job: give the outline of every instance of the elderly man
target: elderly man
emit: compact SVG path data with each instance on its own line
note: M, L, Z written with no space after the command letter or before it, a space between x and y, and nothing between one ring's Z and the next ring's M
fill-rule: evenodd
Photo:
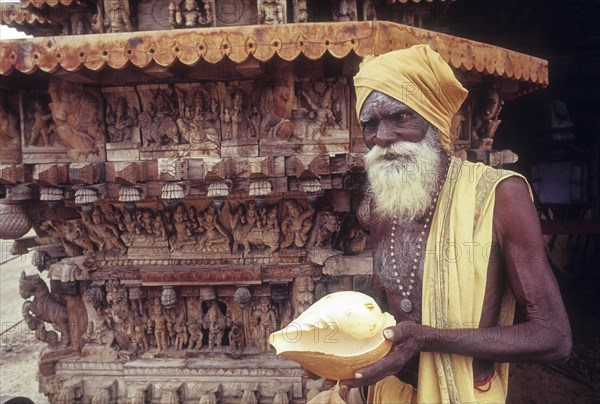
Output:
M357 98L356 108L365 142L370 151L364 156L371 189L371 235L374 248L374 286L382 303L395 316L398 325L384 330L384 336L395 344L383 360L355 372L355 379L341 382L350 387L370 385L370 401L377 403L418 403L505 402L508 368L502 362L552 363L564 361L570 356L571 342L570 327L557 284L548 265L539 223L527 182L519 174L459 160L448 155L451 120L468 94L447 64L426 44L392 52L364 62L354 80ZM515 303L521 319L513 326Z

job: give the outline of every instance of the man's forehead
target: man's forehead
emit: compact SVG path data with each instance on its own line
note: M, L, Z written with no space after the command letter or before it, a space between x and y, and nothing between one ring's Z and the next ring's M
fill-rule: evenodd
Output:
M378 91L374 90L368 96L362 106L360 114L360 120L364 120L370 117L374 114L384 115L388 115L404 111L412 111L412 109L402 102L392 97Z

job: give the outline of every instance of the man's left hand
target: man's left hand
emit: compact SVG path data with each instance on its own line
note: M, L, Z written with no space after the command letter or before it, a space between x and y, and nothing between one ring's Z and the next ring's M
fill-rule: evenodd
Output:
M393 342L393 346L389 353L382 359L371 365L357 370L354 379L341 381L340 384L353 388L372 385L386 377L400 372L407 362L419 352L421 347L417 337L419 329L423 326L410 321L404 321L392 327L386 328L383 332L385 338Z

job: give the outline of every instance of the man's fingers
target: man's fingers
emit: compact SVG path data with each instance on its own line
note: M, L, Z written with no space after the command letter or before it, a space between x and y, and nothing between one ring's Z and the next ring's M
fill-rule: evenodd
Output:
M360 387L372 384L391 374L395 373L399 363L404 363L404 355L402 352L392 351L385 357L374 364L357 370L353 379L341 381L340 384L351 388Z
M417 331L418 325L411 321L403 321L394 326L387 328L383 330L383 335L386 339L391 341L395 343L402 343L414 333Z

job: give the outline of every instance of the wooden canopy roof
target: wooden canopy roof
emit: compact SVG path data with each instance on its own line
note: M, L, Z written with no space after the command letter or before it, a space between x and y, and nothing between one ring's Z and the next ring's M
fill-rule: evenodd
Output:
M0 47L0 75L7 76L16 71L29 74L39 70L52 73L62 68L66 71L116 69L122 69L132 65L143 69L155 63L161 66L171 66L177 61L191 67L202 60L214 64L226 58L236 63L241 63L252 57L261 62L265 62L276 56L289 62L302 55L312 60L319 59L327 53L340 60L353 52L361 57L371 54L378 55L396 49L406 48L416 44L427 43L434 49L452 66L458 69L506 78L544 87L548 85L548 64L545 60L491 45L449 35L389 22L365 22L290 24L271 26L243 26L228 28L212 28L138 32L75 36L48 37L3 41Z

